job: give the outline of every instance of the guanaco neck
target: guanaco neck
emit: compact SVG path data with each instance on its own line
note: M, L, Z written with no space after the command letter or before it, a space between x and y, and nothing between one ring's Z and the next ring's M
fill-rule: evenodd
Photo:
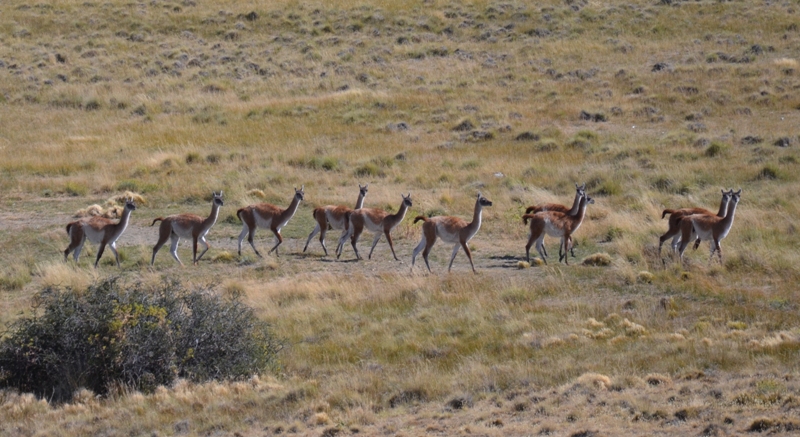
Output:
M588 202L587 196L582 196L579 205L579 209L577 214L575 217L575 224L573 228L573 233L581 224L585 217L585 213Z
M404 218L406 214L408 207L406 204L405 200L403 200L397 213L392 215L388 215L385 220L387 222L393 227L400 223Z
M211 213L208 218L203 221L202 226L202 230L207 230L211 228L215 223L218 217L219 211L220 206L218 205L216 201L212 201L212 208Z
M729 202L729 198L725 196L723 196L723 197L720 204L719 210L717 216L720 217L725 217L727 213L728 209Z
M573 216L574 216L578 213L580 206L580 202L583 197L580 192L579 193L576 189L576 193L573 204L571 208L568 212L567 214Z
M482 210L483 206L481 205L480 198L478 198L475 205L472 222L468 224L465 228L466 232L470 235L477 233L481 225L482 219Z
M727 212L724 218L720 222L722 225L721 233L726 233L732 226L734 220L735 212L738 202L730 201L727 206Z
M287 221L294 215L300 204L300 200L297 195L295 195L287 209L283 211L279 218L279 222L283 223Z
M356 204L354 209L361 209L363 206L364 199L365 197L363 193L363 192L360 191Z
M112 236L119 236L126 228L129 222L129 219L133 209L126 207L124 210L119 222L115 225L113 229Z

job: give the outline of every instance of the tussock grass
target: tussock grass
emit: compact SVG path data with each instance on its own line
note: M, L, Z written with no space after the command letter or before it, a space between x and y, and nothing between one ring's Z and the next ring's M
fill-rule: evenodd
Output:
M714 369L722 377L696 381L731 392L751 373L792 374L797 357L798 222L796 160L798 108L797 26L785 5L744 2L565 2L428 2L423 9L408 1L273 2L265 6L201 1L136 4L68 0L49 5L14 0L0 4L0 187L6 195L0 218L4 248L0 273L2 321L29 309L31 290L42 285L84 286L114 269L104 263L98 273L86 267L96 248L87 244L78 267L60 262L66 239L62 228L74 212L96 203L107 213L122 193L146 196L120 244L127 259L120 273L157 282L161 275L177 275L198 283L219 282L223 293L240 293L294 345L281 357L285 372L269 389L257 385L180 386L146 396L121 390L117 397L52 409L22 395L3 394L9 403L0 422L74 429L83 434L114 433L103 426L163 433L263 432L311 434L361 432L528 434L510 414L543 414L549 419L534 430L566 435L592 431L620 435L633 426L643 435L669 421L677 433L698 434L699 417L713 417L730 433L743 432L759 415L783 424L779 416L766 409L746 418L714 407L701 413L679 393L683 369ZM393 232L402 265L383 262L341 263L298 254L312 227L312 206L353 203L355 183L371 183L365 205L397 209L400 193L412 192L415 204L409 214L470 216L477 190L494 201L472 245L480 276L465 279L461 254L450 276L405 276L410 248L419 240L419 228L406 221ZM575 183L586 183L595 201L575 239L577 260L598 261L607 268L519 269L527 230L518 219L526 206L546 202L571 203ZM720 188L745 188L732 231L723 243L724 263L709 265L707 241L697 253L687 249L685 265L656 250L657 237L666 230L662 209L698 206L717 211ZM153 237L145 222L177 212L207 213L209 192L224 190L226 205L209 237L213 249L198 269L148 264ZM257 201L287 206L293 186L306 185L306 200L285 229L281 257L231 259L241 225L232 211ZM608 376L605 402L633 412L622 421L601 408L588 414L573 394L579 377L594 374ZM441 411L453 397L472 397L471 406L451 415ZM672 377L673 384L653 386L644 381L649 373ZM445 265L449 252L437 245L430 257L433 265ZM410 410L425 426L403 421ZM261 229L259 247L273 238ZM89 416L110 417L92 425Z

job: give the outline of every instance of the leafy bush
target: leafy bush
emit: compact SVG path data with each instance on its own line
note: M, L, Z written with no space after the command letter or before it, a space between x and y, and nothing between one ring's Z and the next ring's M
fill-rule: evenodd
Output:
M116 387L127 387L147 392L180 378L196 381L236 379L244 378L276 367L276 355L282 345L272 334L267 324L258 320L251 309L241 302L237 293L224 299L207 288L188 290L177 281L165 281L157 287L148 287L141 283L125 284L115 277L95 284L84 290L47 287L35 297L33 315L15 321L0 343L0 387L11 387L56 401L69 401L76 389L87 388L99 394L106 394Z

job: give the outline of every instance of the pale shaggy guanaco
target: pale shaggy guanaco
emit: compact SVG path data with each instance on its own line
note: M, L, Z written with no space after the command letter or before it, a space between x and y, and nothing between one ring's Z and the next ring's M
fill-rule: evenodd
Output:
M673 251L677 252L681 237L680 221L684 217L695 214L700 214L712 216L715 215L710 211L703 208L684 208L680 209L664 209L662 213L662 220L667 214L671 214L668 221L669 228L666 233L659 237L659 242L658 253L660 257L663 243L668 239L672 238L671 246ZM727 212L727 207L734 190L727 191L721 189L722 196L719 209L716 215L724 218Z
M689 215L681 219L680 226L682 234L679 251L681 261L685 250L694 235L698 238L694 248L696 248L701 240L710 240L710 244L711 248L709 262L713 259L714 252L717 252L720 263L722 263L722 253L720 243L728 234L734 221L735 213L742 191L741 189L733 193L730 201L727 206L727 211L724 217L700 214Z
M169 238L171 241L170 252L175 260L182 266L184 265L179 258L177 252L178 245L181 238L192 238L193 263L195 266L205 253L209 250L210 246L205 237L218 218L219 209L223 204L222 196L223 192L218 193L212 193L212 209L210 215L206 218L193 214L180 214L157 218L152 221L152 227L156 222L161 221L159 229L159 238L152 251L151 266L154 265L156 254ZM205 248L197 257L197 249L198 241L204 244Z
M243 227L238 239L238 253L241 255L242 242L245 236L257 255L261 258L261 255L254 245L254 236L255 232L258 227L270 229L276 237L276 243L270 250L268 254L274 251L278 257L278 247L282 244L283 240L280 230L284 227L297 211L300 202L304 200L304 184L299 190L294 187L294 195L289 206L285 209L266 203L255 204L242 208L237 211L237 215L243 223Z
M545 211L534 214L529 214L523 215L523 222L527 224L530 219L530 233L528 241L526 245L526 260L530 262L530 248L535 242L537 250L545 264L547 256L543 248L543 241L545 234L560 238L559 257L559 262L563 261L569 266L567 253L572 246L572 236L578 229L581 225L585 217L585 213L587 204L593 204L594 200L586 195L581 196L578 212L573 215L561 212L549 211ZM563 256L561 253L564 248Z
M363 203L368 191L368 183L362 187L359 183L359 193L354 210L342 205L330 205L319 207L314 209L312 215L316 222L315 227L309 235L306 243L304 247L303 252L307 250L310 242L317 233L320 233L319 240L326 256L329 254L325 243L325 237L327 230L341 230L346 231L348 227L347 213L363 207Z
M107 244L115 256L117 267L121 267L118 253L116 247L116 242L126 230L132 211L136 209L136 206L132 199L126 199L125 205L120 220L116 222L104 217L95 217L87 218L71 222L66 226L66 230L70 238L70 243L63 254L66 261L70 252L74 250L74 259L77 264L84 243L87 238L92 242L99 244L98 253L93 267L97 268L100 259Z
M473 213L473 221L468 223L462 218L451 216L437 216L428 218L423 216L417 216L413 222L424 221L422 228L423 234L420 242L413 251L411 269L413 269L417 255L422 251L424 262L431 273L428 256L438 237L445 242L454 244L448 268L449 273L459 249L462 247L470 262L473 273L476 273L471 252L469 248L468 243L479 230L482 222L482 211L484 207L492 206L492 202L478 192Z
M402 201L397 213L391 214L381 209L367 208L363 208L357 209L347 214L349 222L347 231L341 236L337 248L337 259L341 256L346 238L350 237L352 246L355 252L357 259L362 259L357 249L357 243L360 236L365 228L375 233L368 258L369 260L375 248L382 235L385 235L395 260L399 260L396 256L391 235L391 230L402 222L408 209L412 206L412 201L410 192L407 196L401 194Z

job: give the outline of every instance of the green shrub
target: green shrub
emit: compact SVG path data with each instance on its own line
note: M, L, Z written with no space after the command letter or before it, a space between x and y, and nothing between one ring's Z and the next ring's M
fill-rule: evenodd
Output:
M354 170L354 176L359 177L384 177L385 173L378 165L372 162L368 162L358 167Z
M199 153L195 152L190 152L186 154L185 162L188 164L198 163L201 162L201 157Z
M705 157L715 157L723 154L727 150L727 146L726 144L714 141L708 146L704 152Z
M779 178L780 176L779 170L775 167L771 165L767 165L761 169L757 175L757 179L762 180L774 180Z
M276 367L276 353L282 348L265 322L260 322L236 294L225 299L206 288L189 290L177 281L165 281L157 287L148 287L140 283L126 284L115 277L95 284L84 290L77 290L47 287L36 296L32 315L20 319L10 326L9 333L0 343L0 388L12 388L59 402L69 401L76 390L84 387L104 396L113 388L121 386L148 392L160 385L170 385L177 377L195 381L241 379Z
M328 157L321 157L316 156L309 158L298 158L289 160L288 164L296 167L317 170L321 169L327 171L337 171L339 168L339 162L336 158Z
M68 182L65 184L64 191L65 193L71 196L84 196L88 191L87 187L81 184L74 182Z

